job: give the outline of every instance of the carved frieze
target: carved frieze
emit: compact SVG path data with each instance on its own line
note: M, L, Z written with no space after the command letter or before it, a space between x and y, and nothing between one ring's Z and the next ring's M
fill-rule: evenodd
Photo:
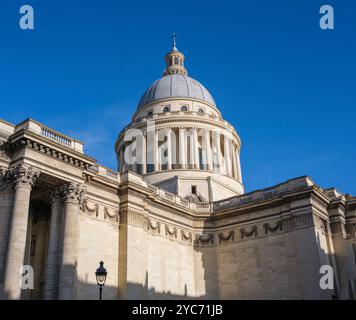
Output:
M104 207L104 219L108 219L115 222L119 223L120 222L119 219L120 218L119 214L119 210L115 210L113 214L110 213L108 208L106 207Z
M219 241L219 245L221 242L225 242L229 241L233 242L234 240L235 233L234 230L232 230L226 233L220 232L218 235Z
M193 239L192 233L191 232L187 232L187 233L183 230L181 230L181 239L182 241L192 243Z
M264 224L263 225L263 229L264 227L265 234L272 233L279 231L277 230L282 231L283 227L283 223L282 220L278 220L280 221L275 222L274 226L273 224L268 222Z
M161 223L156 221L157 222L155 222L151 220L149 220L148 225L148 230L156 234L160 234L161 230Z
M209 244L213 245L214 243L214 234L210 233L211 234L196 234L196 243L199 244Z
M83 212L88 214L92 216L98 217L99 215L99 206L98 204L94 204L94 207L90 207L88 203L88 199L84 199L83 204Z
M167 225L165 225L165 235L168 236L172 237L176 239L177 237L177 228L175 227L174 226L171 230L170 227Z
M254 226L249 229L243 228L240 229L241 240L242 239L244 239L246 237L257 236L257 225Z

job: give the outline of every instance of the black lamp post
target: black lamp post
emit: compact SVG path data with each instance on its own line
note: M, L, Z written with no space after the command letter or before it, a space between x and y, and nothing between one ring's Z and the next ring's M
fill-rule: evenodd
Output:
M99 300L102 300L102 288L104 285L106 280L107 274L107 272L103 265L105 264L103 263L105 262L101 261L98 263L100 264L99 269L98 267L95 273L97 282L97 283L99 287Z

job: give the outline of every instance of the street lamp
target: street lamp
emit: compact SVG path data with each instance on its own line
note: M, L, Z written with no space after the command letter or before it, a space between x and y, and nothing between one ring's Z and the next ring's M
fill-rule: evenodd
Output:
M106 280L107 274L107 272L103 265L105 264L103 263L105 262L101 261L98 263L100 264L99 268L97 268L95 273L98 286L99 286L99 300L102 300L102 288L104 285Z

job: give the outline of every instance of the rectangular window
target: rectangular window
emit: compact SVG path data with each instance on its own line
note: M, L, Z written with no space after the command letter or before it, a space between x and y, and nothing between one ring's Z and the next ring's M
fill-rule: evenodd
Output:
M191 193L193 194L197 194L197 186L195 185L194 184L191 188Z

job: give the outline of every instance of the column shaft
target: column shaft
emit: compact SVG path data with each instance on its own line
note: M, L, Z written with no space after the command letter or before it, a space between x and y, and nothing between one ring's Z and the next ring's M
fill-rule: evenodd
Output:
M200 165L199 160L199 148L198 139L197 130L195 127L193 130L194 152L194 165L196 169L199 169Z
M147 154L146 137L143 133L142 138L142 165L141 163L142 169L142 175L145 175L147 172Z
M172 169L172 140L171 133L172 135L171 129L168 129L167 132L167 169L170 170Z
M232 171L231 159L230 148L231 144L229 139L226 134L224 137L224 152L226 168L226 174L231 176L232 174L231 169Z
M40 172L33 168L22 164L13 169L15 188L15 192L14 203L12 213L12 218L10 230L4 279L4 287L5 293L8 299L21 299L21 273L24 262L27 236L27 232L29 213L29 209L30 195L33 184L39 176Z
M235 147L236 146L232 145L232 166L233 170L232 175L233 173L233 177L237 179L238 178L237 173L237 160L235 155L236 155Z
M186 141L185 132L185 128L179 128L179 163L181 168L185 168L186 166Z
M59 263L60 244L61 234L60 235L61 227L61 221L63 210L63 205L61 201L59 190L56 190L52 195L52 201L51 216L49 232L49 237L47 259L45 275L45 282L43 296L44 300L53 300L57 298L58 292Z
M63 248L62 259L60 264L59 281L59 289L58 298L61 300L71 300L76 299L77 279L77 268L78 246L79 224L79 204L86 190L79 184L71 183L64 188L64 196L65 202L64 206L65 210L64 218L63 239Z
M221 172L222 163L221 154L221 147L220 132L218 131L216 132L215 133L215 140L216 158L216 162L217 172Z
M1 188L0 197L0 300L5 299L4 288L4 275L5 269L6 255L9 237L9 233L11 222L11 216L13 207L14 199L14 192L13 187L11 182L6 180L5 176L9 173L7 169L0 173L0 190Z
M237 167L237 174L238 176L237 179L240 180L238 181L242 183L242 173L241 169L240 156L238 149L236 149L236 153Z
M161 163L160 155L160 151L158 145L158 131L156 131L154 135L154 165L155 171L159 171L160 169L160 161Z
M212 153L210 138L210 130L206 129L204 132L205 153L205 161L204 165L206 166L208 170L213 170Z

